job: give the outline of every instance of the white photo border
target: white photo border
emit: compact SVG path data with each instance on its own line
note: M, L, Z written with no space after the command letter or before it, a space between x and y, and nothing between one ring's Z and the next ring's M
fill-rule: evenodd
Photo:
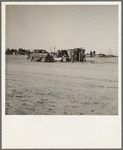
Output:
M121 99L121 2L114 2L108 1L110 2L2 2L2 47L1 45L2 50L1 55L2 61L1 65L2 71L2 125L2 148L6 149L10 148L14 148L18 149L23 148L63 148L121 148L121 104L122 106ZM119 54L118 68L118 115L111 116L106 115L102 116L73 116L46 116L32 115L24 116L16 115L18 116L12 115L5 115L5 50L4 52L5 46L5 29L6 23L5 21L6 15L5 13L6 5L118 5L118 10L119 10L118 14L119 18L118 23L118 56Z

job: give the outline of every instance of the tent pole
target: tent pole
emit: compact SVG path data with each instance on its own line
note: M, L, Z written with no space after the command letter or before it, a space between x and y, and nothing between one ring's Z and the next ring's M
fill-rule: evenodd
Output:
M80 61L80 49L79 51L79 63Z

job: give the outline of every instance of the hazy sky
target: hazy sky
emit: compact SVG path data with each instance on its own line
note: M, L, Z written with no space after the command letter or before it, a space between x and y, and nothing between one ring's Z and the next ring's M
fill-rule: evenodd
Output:
M47 6L37 5L38 6L30 5L7 5L6 8L6 48L14 48L16 49L21 48L33 50L34 49L44 49L50 51L51 46L53 51L55 45L56 49L70 49L78 47L83 47L88 52L95 50L97 54L98 53L105 53L109 54L109 52L113 54L117 54L118 50L118 5L102 5L98 6L88 5L57 5L52 6L52 5Z

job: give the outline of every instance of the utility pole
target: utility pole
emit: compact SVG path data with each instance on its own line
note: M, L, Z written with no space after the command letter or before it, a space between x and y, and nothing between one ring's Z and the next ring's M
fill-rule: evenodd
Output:
M52 52L52 48L50 46L50 54Z
M54 55L55 53L55 45L54 47Z
M79 63L81 60L80 61L81 54L81 50L79 48Z

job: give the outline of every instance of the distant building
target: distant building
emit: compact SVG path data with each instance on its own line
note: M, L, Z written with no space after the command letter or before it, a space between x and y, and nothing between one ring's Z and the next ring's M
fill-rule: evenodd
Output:
M106 57L106 55L101 53L100 54L96 54L95 57Z

